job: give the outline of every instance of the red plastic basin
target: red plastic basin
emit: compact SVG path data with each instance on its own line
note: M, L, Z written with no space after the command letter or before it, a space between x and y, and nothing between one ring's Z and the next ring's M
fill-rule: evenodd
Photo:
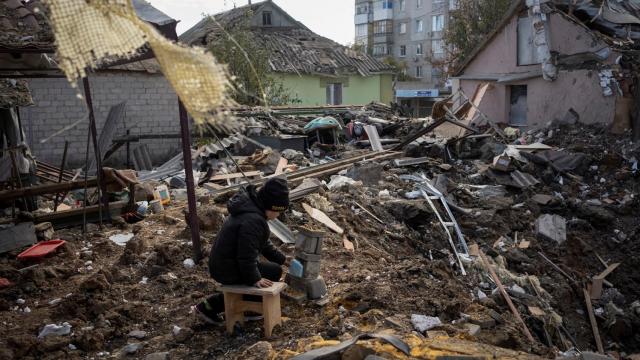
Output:
M59 247L65 244L65 240L55 239L57 240L52 240L38 243L29 248L18 255L17 258L21 260L35 260L40 259L53 252Z

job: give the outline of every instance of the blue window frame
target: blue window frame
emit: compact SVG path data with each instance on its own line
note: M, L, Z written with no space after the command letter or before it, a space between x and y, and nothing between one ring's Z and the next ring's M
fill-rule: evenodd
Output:
M383 3L383 9L393 9L393 1L391 0L384 0Z

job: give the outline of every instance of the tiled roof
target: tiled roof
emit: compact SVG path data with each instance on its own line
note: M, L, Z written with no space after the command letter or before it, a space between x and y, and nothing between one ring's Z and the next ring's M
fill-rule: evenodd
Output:
M249 29L252 33L256 42L263 44L268 49L272 71L280 73L307 74L318 74L332 76L336 76L348 74L358 74L363 76L392 71L392 67L366 54L360 53L314 33L299 22L297 27L277 27L269 28L253 27ZM222 13L214 15L215 21L208 16L179 37L181 41L190 45L207 46L214 46L225 34L222 29L230 30L237 26L259 9L265 2L241 7Z
M44 6L37 0L26 1L16 0L0 0L0 48L9 49L20 49L49 50L53 49L53 45L54 37L50 26L44 16Z
M27 82L24 80L4 79L0 78L0 108L10 108L18 106L28 106L34 104L29 90L27 86Z

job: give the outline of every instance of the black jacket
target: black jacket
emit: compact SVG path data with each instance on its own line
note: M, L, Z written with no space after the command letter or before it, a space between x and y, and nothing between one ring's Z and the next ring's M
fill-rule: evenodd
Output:
M230 199L227 205L230 215L223 225L212 248L209 259L209 268L211 276L217 281L223 284L240 284L253 285L262 278L257 266L260 253L268 260L280 265L284 264L286 257L278 250L274 246L269 239L270 232L265 213L256 195L255 187L249 185L246 190L240 192Z

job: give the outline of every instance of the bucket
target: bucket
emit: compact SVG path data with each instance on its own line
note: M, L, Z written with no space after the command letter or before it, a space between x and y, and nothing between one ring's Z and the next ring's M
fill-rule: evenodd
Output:
M161 200L154 200L149 203L149 204L152 211L157 214L162 213L164 210L164 208L161 202Z

